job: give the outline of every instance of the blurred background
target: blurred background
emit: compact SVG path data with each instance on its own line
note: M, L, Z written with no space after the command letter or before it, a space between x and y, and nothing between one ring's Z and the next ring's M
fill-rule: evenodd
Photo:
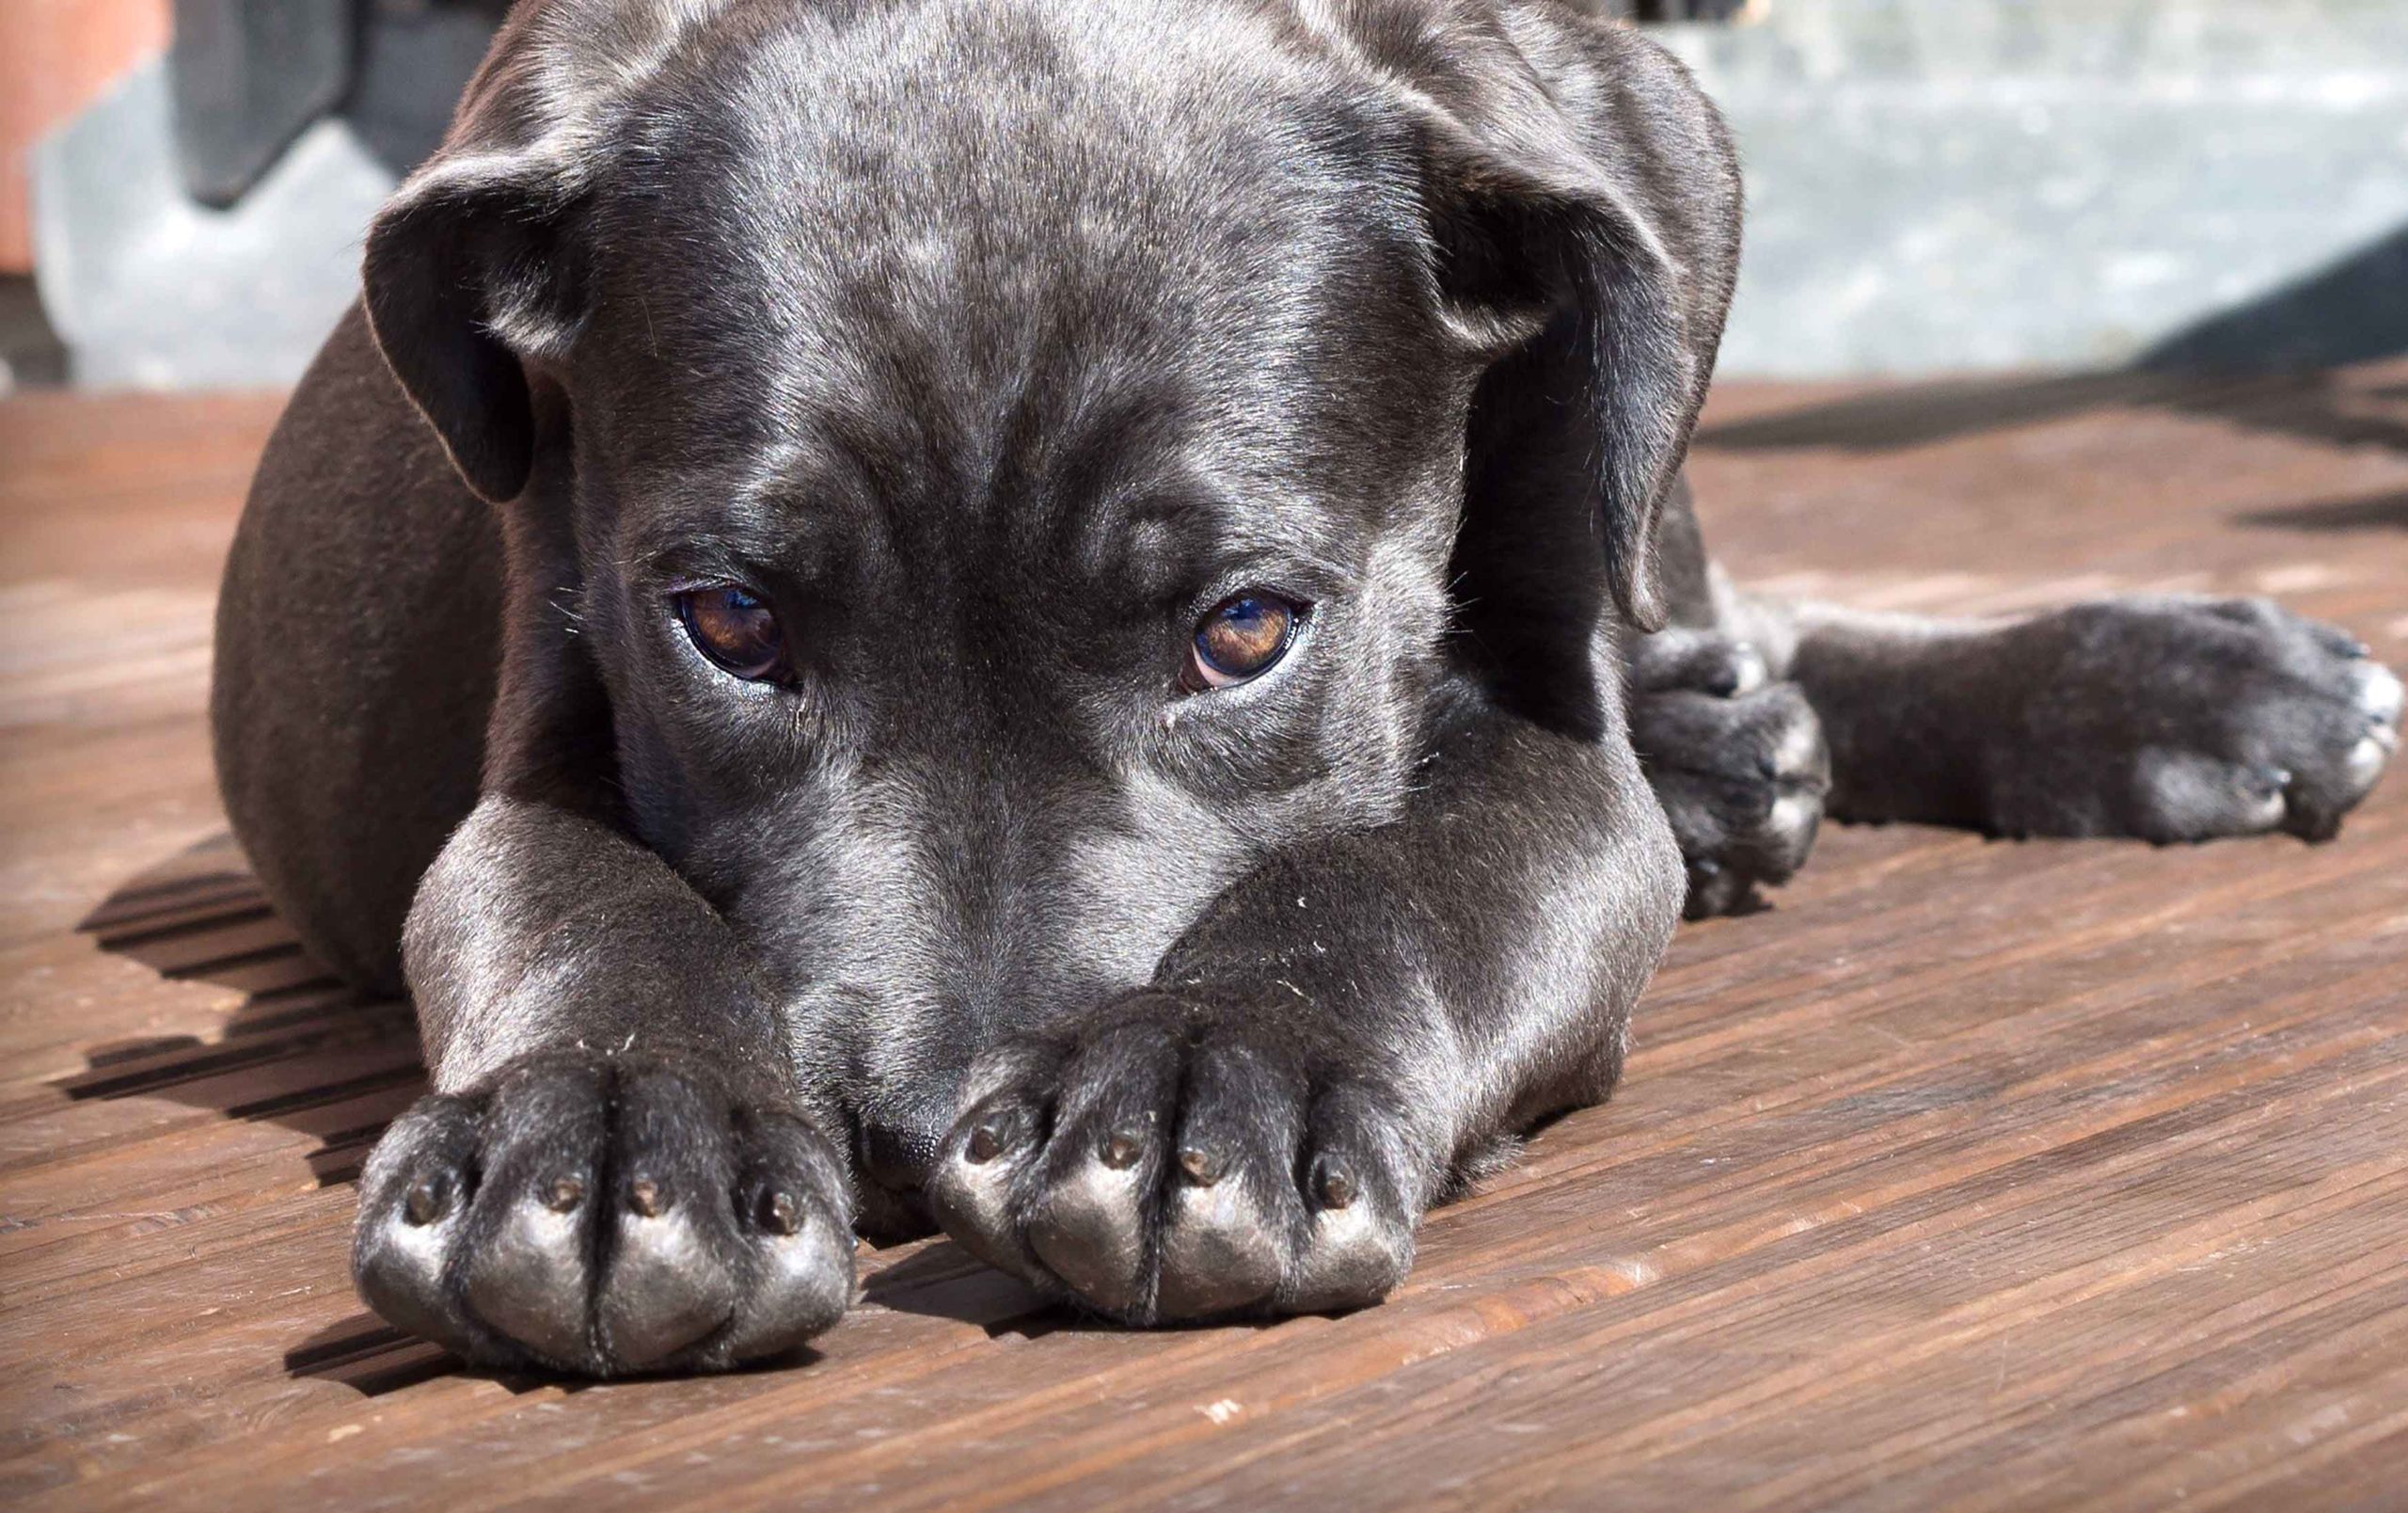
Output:
M1720 372L1726 375L1798 377L2054 371L2307 368L2408 351L2408 2L2393 0L1626 0L1625 8L1689 62L1735 125L1751 196L1748 251ZM380 199L432 146L504 7L500 0L4 0L0 32L0 385L165 389L251 388L290 384L354 289L362 227Z

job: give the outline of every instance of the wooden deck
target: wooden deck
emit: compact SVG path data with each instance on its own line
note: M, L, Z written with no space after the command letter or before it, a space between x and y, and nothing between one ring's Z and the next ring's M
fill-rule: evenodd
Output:
M1463 1508L2408 1506L2408 789L2397 774L2332 846L2275 839L2166 852L2129 844L2000 844L1920 829L1836 831L1772 912L1686 930L1643 1008L1625 1092L1533 1139L1527 1162L1428 1222L1418 1271L1387 1305L1346 1318L1137 1335L1051 1313L942 1240L863 1255L867 1298L807 1362L731 1378L585 1388L470 1375L363 1314L345 1275L353 1179L365 1149L420 1085L406 1011L351 1003L297 954L247 883L214 802L202 728L212 588L270 401L33 398L0 412L0 1501L32 1506L687 1506ZM2408 365L2315 379L2205 388L2126 379L1904 391L1731 388L1696 465L1710 532L1742 573L1873 605L2001 609L2142 585L2277 592L2408 664Z

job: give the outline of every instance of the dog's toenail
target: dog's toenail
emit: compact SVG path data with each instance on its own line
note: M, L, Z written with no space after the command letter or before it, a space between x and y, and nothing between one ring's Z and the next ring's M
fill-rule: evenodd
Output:
M650 1178L637 1178L631 1184L629 1189L629 1206L638 1215L647 1218L657 1218L664 1211L666 1204L658 1184Z
M794 1195L786 1191L774 1189L764 1195L759 1206L759 1222L764 1229L782 1235L792 1235L800 1230L801 1219L800 1205Z
M1125 1170L1134 1165L1141 1152L1141 1141L1134 1136L1125 1132L1114 1132L1103 1139L1100 1152L1100 1157L1106 1166L1117 1170Z
M1027 1137L1030 1115L1022 1106L1008 1105L990 1110L973 1128L963 1146L963 1157L973 1164L984 1164L1019 1148Z
M1330 1209L1343 1209L1350 1206L1358 1194L1358 1188L1352 1173L1343 1165L1334 1161L1324 1162L1320 1184L1320 1198L1323 1206Z
M1191 1147L1180 1151L1180 1164L1188 1180L1194 1185L1208 1187L1216 1184L1224 1174L1224 1165L1218 1154L1200 1148Z
M431 1178L422 1177L412 1183L406 1193L404 1210L408 1223L422 1226L431 1223L441 1218L448 1207L447 1195Z
M2253 791L2263 797L2272 797L2284 791L2292 781L2292 773L2278 767L2261 766L2252 769L2250 775Z
M546 1196L547 1205L554 1211L564 1213L574 1210L581 1202L585 1192L584 1183L577 1177L564 1176L554 1179Z

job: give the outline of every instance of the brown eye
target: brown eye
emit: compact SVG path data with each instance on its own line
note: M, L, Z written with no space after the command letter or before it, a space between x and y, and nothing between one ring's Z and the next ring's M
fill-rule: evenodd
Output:
M783 633L773 612L759 597L738 585L724 585L677 594L671 602L694 646L712 662L734 677L748 680L765 680L780 671L784 661Z
M1291 647L1303 607L1265 590L1248 590L1228 598L1204 616L1196 629L1191 658L1182 684L1194 692L1235 686L1258 677L1277 663Z

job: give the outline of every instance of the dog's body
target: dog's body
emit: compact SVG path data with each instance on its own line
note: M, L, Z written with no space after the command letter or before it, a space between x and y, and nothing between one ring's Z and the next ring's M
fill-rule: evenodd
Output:
M438 158L406 185L371 235L365 304L332 337L268 449L226 579L214 716L228 808L265 885L313 948L356 979L415 994L437 1092L394 1125L363 1181L358 1276L386 1316L480 1359L598 1372L723 1365L785 1349L831 1323L849 1298L851 1232L927 1225L1044 1288L1134 1322L1365 1303L1403 1275L1419 1215L1539 1116L1605 1096L1620 1073L1629 1012L1681 913L1722 910L1800 863L1822 813L2169 840L2285 827L2321 836L2371 784L2395 739L2400 686L2345 636L2256 602L2115 600L2012 623L1938 625L1745 600L1709 568L1677 470L1711 365L1736 255L1737 178L1714 113L1660 51L1569 0L1196 0L1170 24L1152 1L562 0L513 17Z

